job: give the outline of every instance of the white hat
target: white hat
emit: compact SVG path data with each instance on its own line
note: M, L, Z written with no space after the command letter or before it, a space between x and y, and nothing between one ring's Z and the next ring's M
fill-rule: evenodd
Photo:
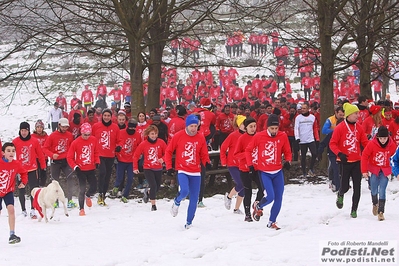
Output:
M63 118L59 119L58 125L59 124L61 126L68 126L69 127L70 126L69 123L68 119L64 118Z

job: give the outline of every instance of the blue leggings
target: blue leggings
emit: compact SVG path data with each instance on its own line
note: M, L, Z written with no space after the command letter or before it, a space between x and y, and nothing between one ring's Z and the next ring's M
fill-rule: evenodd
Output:
M228 169L236 185L235 184L235 189L237 192L239 196L244 197L245 195L244 185L243 184L240 175L239 168L234 166L232 167L228 167Z
M191 224L194 218L197 207L198 197L199 199L199 193L201 181L201 175L196 176L188 175L184 173L179 173L177 174L180 189L174 201L177 206L179 206L181 201L185 199L190 194L187 216L187 224Z
M263 207L269 204L274 201L271 211L269 221L275 222L278 215L281 209L283 193L284 191L284 180L283 171L281 170L274 174L266 173L261 171L261 181L266 192L265 193L266 197L263 197L259 203L259 207L263 210Z
M371 194L372 196L379 195L378 199L385 200L386 198L386 190L388 183L388 179L381 170L378 175L372 174L371 175L370 179L371 190Z

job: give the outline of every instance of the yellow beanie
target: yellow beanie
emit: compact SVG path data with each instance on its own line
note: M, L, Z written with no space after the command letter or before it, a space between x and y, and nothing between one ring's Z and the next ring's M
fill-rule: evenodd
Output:
M243 123L246 118L246 117L242 115L238 115L236 119L236 122L238 127Z
M359 108L355 105L349 103L345 103L343 106L345 118L354 113L359 111Z

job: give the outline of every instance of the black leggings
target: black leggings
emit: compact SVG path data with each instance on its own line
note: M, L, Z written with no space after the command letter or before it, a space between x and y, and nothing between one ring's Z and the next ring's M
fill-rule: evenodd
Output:
M79 199L78 197L79 203L79 207L80 209L84 209L84 204L85 196L90 197L94 195L96 191L96 184L95 170L91 170L87 171L78 170L77 172L77 176L79 181L79 189L80 187L79 194ZM86 181L89 185L89 188L86 194Z
M75 174L72 174L73 171L66 161L66 159L61 159L59 160L53 160L52 164L51 165L51 176L54 180L59 181L60 181L60 176L61 170L62 170L67 180L67 188L66 193L68 201L72 199L75 180L74 181ZM63 189L65 193L65 188L63 188Z
M156 170L144 169L144 175L147 180L148 183L150 188L150 200L155 200L156 198L156 193L159 191L162 180L162 170Z
M240 171L240 175L244 188L245 194L243 202L246 215L250 215L250 209L252 194L252 181L254 181L258 187L258 191L256 197L256 201L260 201L263 198L264 194L263 187L260 181L258 171L254 171L256 172L251 174L247 172Z
M311 159L309 169L313 171L314 166L316 159L316 145L314 141L310 143L300 144L299 145L301 153L301 165L302 171L305 176L306 172L306 154L308 150L309 149L311 153Z
M114 157L110 158L106 157L100 157L99 177L98 184L98 192L104 194L108 191L110 179L111 178L112 168L114 164Z
M352 178L353 186L352 207L352 211L357 211L358 205L360 199L361 191L361 182L362 176L360 166L360 161L356 161L358 162L346 163L341 163L339 164L341 176L341 182L339 191L339 195L344 195L349 189L349 185L350 177Z
M37 170L32 171L28 172L28 183L26 187L24 188L19 189L19 199L22 211L24 211L26 210L25 203L25 197L26 191L27 189L31 200L31 209L35 209L33 207L33 198L31 195L31 190L34 188L39 186L38 181L38 177Z

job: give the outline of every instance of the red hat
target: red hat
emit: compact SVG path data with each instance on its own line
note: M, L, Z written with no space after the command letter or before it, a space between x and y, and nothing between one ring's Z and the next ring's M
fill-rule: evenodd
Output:
M207 108L211 107L211 100L208 98L202 98L200 102L201 106L205 108Z
M88 133L90 134L92 130L92 128L90 124L86 122L82 124L80 128L82 134Z
M373 115L374 115L381 111L381 106L377 105L374 105L370 107L370 111L372 114Z

